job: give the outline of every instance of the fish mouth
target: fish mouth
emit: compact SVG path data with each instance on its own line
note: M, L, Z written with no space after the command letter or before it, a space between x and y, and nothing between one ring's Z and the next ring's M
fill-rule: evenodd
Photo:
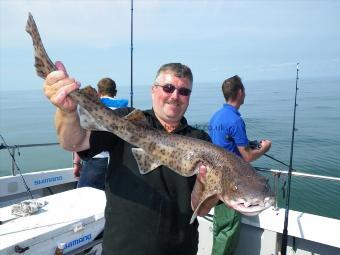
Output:
M262 200L254 199L251 201L247 201L243 199L240 199L236 201L231 201L227 204L235 210L247 216L254 216L258 214L262 211L268 208L273 205L274 201L274 197L267 197Z

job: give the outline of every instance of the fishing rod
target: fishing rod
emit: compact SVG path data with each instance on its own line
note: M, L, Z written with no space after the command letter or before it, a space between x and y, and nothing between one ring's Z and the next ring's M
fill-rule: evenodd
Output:
M272 156L269 155L265 153L264 156L265 156L279 163L280 163L285 166L289 167L289 165L288 165L282 161L277 159Z
M256 140L252 141L249 142L249 147L252 149L257 149L261 148L261 144ZM282 161L277 159L276 158L265 153L266 154L262 154L265 156L279 163L280 163L285 166L289 167L289 165L288 165ZM293 170L295 171L294 168Z
M33 196L31 192L29 187L28 186L24 177L22 174L20 169L19 166L18 166L13 153L10 151L9 147L6 142L2 135L0 133L0 136L3 142L3 144L1 144L1 148L6 148L9 154L13 161L17 171L22 179L24 185L26 190L29 195L32 200L33 198Z
M133 0L131 0L131 18L130 41L130 83L130 107L133 107Z
M293 119L292 136L291 140L291 144L290 159L289 163L287 183L288 183L287 192L286 202L285 206L285 210L284 227L282 235L281 254L282 255L286 255L288 236L288 225L289 213L290 193L291 185L292 167L294 143L294 135L296 130L295 125L296 114L297 100L298 81L299 77L298 75L299 71L299 63L297 63L296 70L296 76L295 97L294 110Z

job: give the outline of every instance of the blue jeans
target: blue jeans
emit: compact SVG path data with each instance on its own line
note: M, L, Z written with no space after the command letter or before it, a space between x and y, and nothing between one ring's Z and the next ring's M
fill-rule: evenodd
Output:
M108 158L92 158L86 161L83 161L82 167L80 172L80 176L77 187L91 187L103 190L105 189L105 176L108 164Z

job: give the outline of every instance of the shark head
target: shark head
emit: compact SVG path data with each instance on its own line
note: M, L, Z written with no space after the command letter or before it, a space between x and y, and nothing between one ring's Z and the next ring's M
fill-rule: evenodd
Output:
M248 216L252 216L256 215L262 211L273 205L275 200L274 195L269 186L268 179L259 174L248 164L244 164L239 173L232 178L228 178L228 181L222 180L223 185L221 194L219 194L219 198L227 205L237 211L243 214Z

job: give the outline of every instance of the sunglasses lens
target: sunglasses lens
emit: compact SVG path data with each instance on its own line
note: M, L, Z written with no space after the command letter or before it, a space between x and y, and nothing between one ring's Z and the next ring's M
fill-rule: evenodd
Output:
M179 88L178 91L180 95L185 96L189 96L191 92L191 90L186 88Z
M170 84L165 84L167 85L162 86L164 92L169 93L173 93L175 91L176 87L174 85Z
M171 94L177 89L178 91L178 93L182 96L189 96L191 94L191 90L187 88L182 87L178 89L173 85L171 84L166 84L162 86L160 85L156 85L162 87L163 91L166 93Z

